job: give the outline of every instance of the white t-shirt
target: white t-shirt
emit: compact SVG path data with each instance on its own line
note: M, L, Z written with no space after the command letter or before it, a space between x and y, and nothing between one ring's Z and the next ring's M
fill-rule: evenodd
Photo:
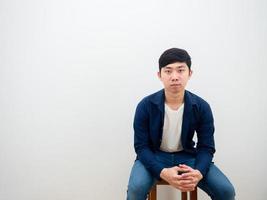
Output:
M167 152L175 152L183 150L183 148L181 142L181 136L183 117L184 107L184 103L177 109L179 110L172 110L166 103L165 106L165 113L163 131L162 142L160 148L160 150Z

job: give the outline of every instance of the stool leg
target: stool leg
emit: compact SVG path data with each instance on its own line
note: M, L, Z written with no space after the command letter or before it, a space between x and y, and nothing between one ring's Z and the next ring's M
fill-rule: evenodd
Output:
M148 200L157 200L157 188L156 187L158 186L154 185L150 191L149 195L148 196Z
M181 199L183 200L187 200L187 192L181 192Z
M195 188L195 190L190 192L190 200L197 200L197 188Z

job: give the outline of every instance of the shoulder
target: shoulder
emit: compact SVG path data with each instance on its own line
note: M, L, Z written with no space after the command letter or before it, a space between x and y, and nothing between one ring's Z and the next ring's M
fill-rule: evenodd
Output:
M191 92L187 90L186 89L186 94L189 98L193 104L208 104L208 102L204 99L196 94Z
M138 104L136 108L136 113L151 113L154 108L161 108L164 103L164 91L163 89L156 92L146 96L143 98L141 100Z
M204 99L201 97L189 91L186 91L186 96L187 100L197 109L197 111L203 112L212 110L211 109L209 103Z
M142 99L139 103L140 104L149 104L153 103L156 104L160 103L163 99L164 101L164 89L158 91L148 95L143 98Z

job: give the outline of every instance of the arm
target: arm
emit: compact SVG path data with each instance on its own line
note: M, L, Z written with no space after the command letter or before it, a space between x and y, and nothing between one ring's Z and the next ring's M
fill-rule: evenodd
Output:
M208 103L204 102L201 106L203 107L200 110L200 119L199 124L196 130L197 134L198 141L197 144L197 153L196 158L195 169L199 170L204 177L207 172L213 157L214 152L215 154L214 133L214 122L212 112L210 107Z
M136 111L134 119L134 145L136 153L138 158L144 165L153 175L153 176L158 178L160 177L160 173L164 167L156 160L154 153L152 150L152 141L150 137L149 128L149 114L147 109L147 105L144 99L138 105Z

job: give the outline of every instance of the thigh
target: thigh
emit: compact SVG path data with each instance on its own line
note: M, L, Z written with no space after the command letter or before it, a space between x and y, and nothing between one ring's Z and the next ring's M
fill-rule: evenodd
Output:
M205 177L199 182L198 187L199 187L207 193L213 199L217 199L230 200L234 199L235 193L233 185L231 183L224 173L215 165L212 162L210 166L210 167Z
M234 200L235 198L235 191L233 186L229 180L223 172L213 163L211 163L208 171L204 178L199 182L198 187L202 189L204 191L214 200ZM185 164L193 168L194 168L195 164L195 158L189 156L187 160L184 161L184 165Z

